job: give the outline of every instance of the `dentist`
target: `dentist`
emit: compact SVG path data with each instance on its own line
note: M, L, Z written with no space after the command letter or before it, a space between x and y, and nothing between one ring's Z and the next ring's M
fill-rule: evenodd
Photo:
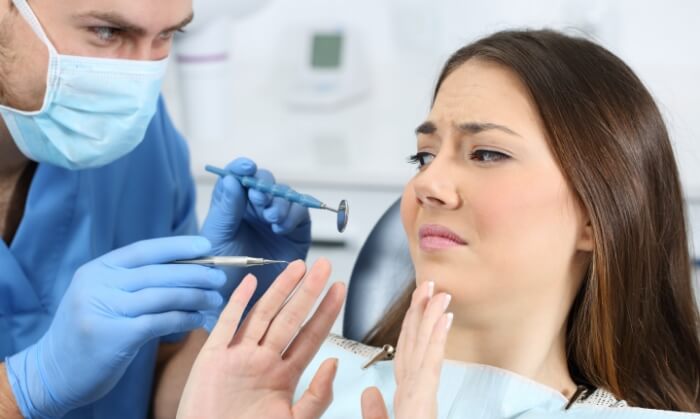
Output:
M246 255L288 260L305 258L310 242L310 218L305 209L242 187L231 175L217 182L210 211L198 236L194 208L195 198L186 145L170 121L159 92L174 34L192 20L192 0L0 0L0 267L0 417L146 418L155 397L164 391L178 393L164 397L178 404L180 387L157 377L187 346L182 342L186 333L215 321L222 302L244 275L243 271L168 264L172 260L213 254ZM246 159L237 159L227 166L235 172L274 181L273 176ZM279 267L255 268L258 279L276 278Z

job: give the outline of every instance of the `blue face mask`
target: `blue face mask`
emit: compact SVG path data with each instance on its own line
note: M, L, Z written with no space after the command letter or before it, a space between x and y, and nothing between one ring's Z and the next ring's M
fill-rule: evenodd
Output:
M37 111L28 112L0 105L0 112L18 148L30 159L72 169L81 169L103 166L127 154L140 143L155 112L159 95L167 64L167 59L159 61L137 61L69 56L58 54L26 0L12 0L20 13L48 48L49 58L46 91L42 107Z

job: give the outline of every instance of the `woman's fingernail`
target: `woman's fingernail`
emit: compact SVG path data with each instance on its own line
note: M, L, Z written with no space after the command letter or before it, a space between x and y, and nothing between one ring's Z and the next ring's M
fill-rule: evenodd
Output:
M338 362L339 364L338 358L332 358L331 365L331 379L333 380L335 377L337 373L338 367Z
M444 301L444 305L443 310L446 310L450 303L452 298L451 294L446 294Z
M446 328L448 330L450 329L453 321L453 313L451 312L449 313L447 313L447 317Z
M434 288L435 284L433 281L429 281L427 285L428 289L427 291L428 295L428 298L432 298L432 297L434 293Z

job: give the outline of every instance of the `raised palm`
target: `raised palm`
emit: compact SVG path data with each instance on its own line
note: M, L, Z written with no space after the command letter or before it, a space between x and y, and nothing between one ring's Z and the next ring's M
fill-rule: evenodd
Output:
M318 350L339 312L344 298L344 288L341 283L333 285L310 320L302 327L304 321L324 287L330 272L330 265L324 260L317 262L296 291L305 271L303 262L294 262L282 273L251 311L241 327L237 330L242 314L256 287L256 279L251 276L246 277L233 294L230 301L197 358L187 382L178 412L178 418L262 418L266 417L304 419L319 418L330 403L332 398L332 383L336 368L336 360L328 360L322 364L306 392L296 403L292 405L292 397L302 372Z
M399 337L394 365L397 386L394 396L394 410L396 419L405 419L420 418L427 419L436 418L438 413L437 394L446 340L452 319L452 313L444 314L450 300L449 295L443 293L433 296L433 283L425 283L416 289L413 295L410 307L405 316ZM375 386L363 391L362 400L363 419L388 419L388 415L382 395Z

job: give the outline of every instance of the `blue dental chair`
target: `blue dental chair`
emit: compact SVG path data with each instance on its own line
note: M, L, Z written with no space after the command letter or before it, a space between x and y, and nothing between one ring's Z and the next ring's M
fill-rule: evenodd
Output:
M381 217L366 240L355 262L349 283L344 317L343 332L344 337L361 342L379 320L389 307L415 278L415 271L410 257L407 239L400 218L400 197Z

